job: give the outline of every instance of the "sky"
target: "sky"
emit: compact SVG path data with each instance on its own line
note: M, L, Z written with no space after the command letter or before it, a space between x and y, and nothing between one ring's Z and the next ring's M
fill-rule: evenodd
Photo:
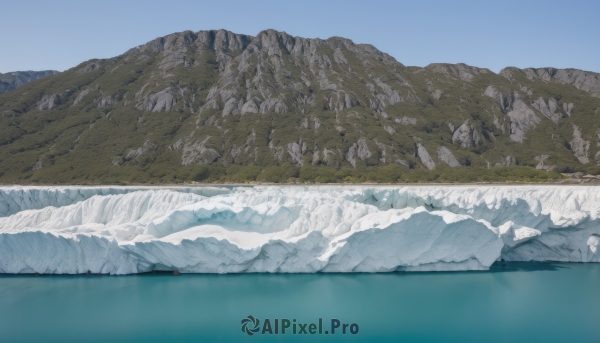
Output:
M131 48L170 33L188 30L197 31L223 28L236 33L253 35L270 28L296 36L311 38L346 37L357 43L369 43L408 66L425 66L431 63L464 63L498 72L505 66L573 68L600 72L600 0L541 1L435 0L403 1L361 0L245 1L223 0L201 1L168 0L70 1L0 0L0 20L3 28L0 32L0 73L21 70L66 70L92 58L107 58L119 55Z

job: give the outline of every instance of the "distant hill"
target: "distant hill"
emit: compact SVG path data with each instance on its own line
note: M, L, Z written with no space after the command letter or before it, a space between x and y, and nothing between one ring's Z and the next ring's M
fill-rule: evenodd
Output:
M18 71L1 74L0 72L0 94L7 92L29 82L48 76L55 75L59 71L47 70L45 71Z
M272 30L261 31L256 37L221 30L175 33L134 48L115 58L87 61L70 70L28 83L0 97L0 183L82 183L216 181L334 182L473 181L521 180L540 181L559 177L558 171L600 174L600 74L573 69L539 68L521 69L509 67L496 74L487 69L460 64L432 64L424 68L405 66L369 44L356 44L346 38L307 39Z

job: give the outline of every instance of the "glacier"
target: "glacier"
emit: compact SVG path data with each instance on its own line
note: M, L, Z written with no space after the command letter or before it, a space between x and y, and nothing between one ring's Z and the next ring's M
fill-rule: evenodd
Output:
M83 273L122 274L177 270L182 273L234 273L257 272L280 273L429 271L486 270L496 261L533 261L600 262L600 186L506 185L342 186L258 185L253 186L123 187L46 187L22 186L0 187L0 273L78 274Z

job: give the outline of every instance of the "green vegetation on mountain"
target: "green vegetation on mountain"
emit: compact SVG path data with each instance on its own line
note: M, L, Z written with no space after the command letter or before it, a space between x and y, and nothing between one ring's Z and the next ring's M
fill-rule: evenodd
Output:
M407 67L369 45L356 44L344 38L306 39L267 29L253 37L221 30L177 33L157 39L111 59L88 61L67 71L31 82L0 96L0 183L167 183L188 182L434 182L515 181L542 182L561 178L561 173L581 172L600 174L600 75L576 70L506 68L500 73L461 64L433 64L424 68Z

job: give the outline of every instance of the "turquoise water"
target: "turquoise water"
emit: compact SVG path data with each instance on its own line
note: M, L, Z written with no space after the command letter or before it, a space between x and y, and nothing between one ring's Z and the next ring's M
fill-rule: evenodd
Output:
M600 342L600 264L507 263L505 267L495 264L490 272L470 272L383 274L302 274L188 275L174 276L165 274L126 276L0 276L0 342L198 342L309 341L432 342ZM298 323L315 323L322 317L327 329L331 318L337 318L343 323L356 323L359 329L357 335L339 333L326 335L258 334L251 337L241 332L240 321L248 315L253 315L264 323L264 319L297 319Z

